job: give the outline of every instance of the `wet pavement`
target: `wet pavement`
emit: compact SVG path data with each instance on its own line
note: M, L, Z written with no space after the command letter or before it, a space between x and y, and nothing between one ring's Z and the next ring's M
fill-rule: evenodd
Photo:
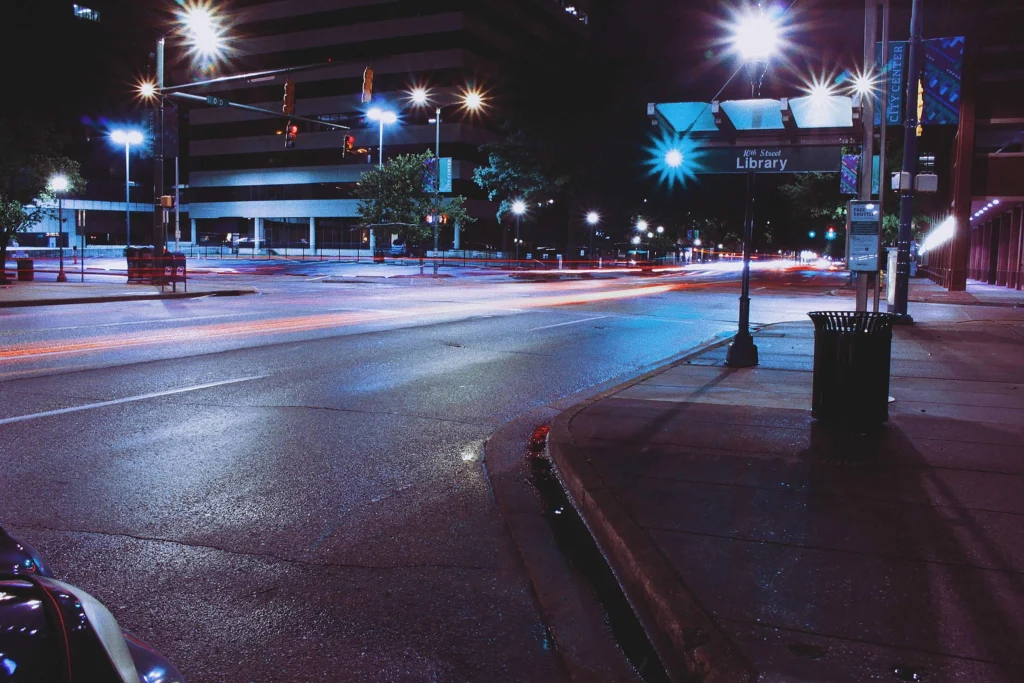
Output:
M890 420L884 433L852 434L817 423L810 417L813 329L809 321L773 325L755 335L762 363L756 369L725 368L722 345L563 413L552 426L552 456L631 598L657 626L655 638L676 677L699 661L710 661L722 680L827 681L901 680L1010 682L1024 680L1024 539L1019 522L1024 511L1024 314L1009 308L912 305L917 326L896 328L892 364Z
M0 522L38 547L57 576L84 588L108 605L126 629L136 632L174 660L188 680L558 681L569 676L552 646L481 462L483 441L499 426L528 410L593 385L633 375L735 327L736 286L705 287L680 280L463 285L341 284L280 277L255 296L0 310L0 477L4 482ZM754 309L757 322L798 319L808 309L832 301L825 285L790 293L768 281Z

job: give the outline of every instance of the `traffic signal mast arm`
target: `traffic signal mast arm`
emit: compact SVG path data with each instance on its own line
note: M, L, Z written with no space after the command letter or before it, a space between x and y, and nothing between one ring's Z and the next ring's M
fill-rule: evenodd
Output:
M349 126L328 122L313 118L293 115L286 115L281 112L228 101L220 98L202 96L179 92L170 92L165 95L178 99L205 103L214 106L233 108L267 115L277 118L287 118L291 120L316 124L339 130L350 130Z

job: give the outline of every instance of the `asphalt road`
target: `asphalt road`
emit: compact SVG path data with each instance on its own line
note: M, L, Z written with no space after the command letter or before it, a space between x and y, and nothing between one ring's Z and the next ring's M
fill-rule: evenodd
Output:
M263 279L259 296L0 310L0 523L38 547L58 576L86 589L109 606L123 627L149 641L173 660L190 681L560 681L567 676L550 644L503 520L494 504L482 461L482 443L498 426L528 410L618 377L624 379L735 328L737 287L734 274L710 273L677 277L600 279L550 283L510 283L495 278L338 284L306 277ZM802 318L808 309L851 308L852 300L825 294L840 283L838 276L794 270L755 280L752 320L763 323Z

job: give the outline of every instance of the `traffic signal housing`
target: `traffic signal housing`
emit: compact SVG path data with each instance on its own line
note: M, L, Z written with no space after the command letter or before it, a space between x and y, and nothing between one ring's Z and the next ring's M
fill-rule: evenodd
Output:
M344 142L342 150L342 154L343 158L353 151L355 144L355 136L347 133L344 137Z
M370 103L372 99L373 78L374 74L372 67L367 66L364 70L361 99L361 103L366 104Z
M282 112L287 115L291 115L294 114L295 108L295 84L289 77L284 84L284 92L283 97Z

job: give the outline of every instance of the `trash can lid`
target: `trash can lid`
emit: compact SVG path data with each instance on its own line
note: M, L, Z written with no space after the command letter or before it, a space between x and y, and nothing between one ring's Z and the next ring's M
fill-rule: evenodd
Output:
M894 317L888 313L855 312L845 311L821 311L808 313L815 326L815 331L828 332L840 332L860 334L878 334L891 331Z

